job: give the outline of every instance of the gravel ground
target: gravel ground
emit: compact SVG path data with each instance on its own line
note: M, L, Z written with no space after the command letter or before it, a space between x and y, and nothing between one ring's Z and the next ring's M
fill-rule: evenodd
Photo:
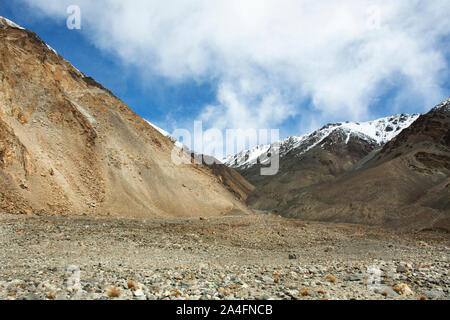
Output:
M36 217L0 215L0 299L191 299L424 299L450 299L449 265L450 239L449 234L430 232L400 234L378 228L355 225L305 222L264 215L202 219L145 220L77 217Z

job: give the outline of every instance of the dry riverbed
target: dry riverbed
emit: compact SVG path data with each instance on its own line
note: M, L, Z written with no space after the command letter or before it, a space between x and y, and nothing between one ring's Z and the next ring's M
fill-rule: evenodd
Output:
M450 299L449 265L450 237L446 233L426 232L401 234L379 228L344 224L335 224L289 220L274 216L256 216L201 219L145 220L78 217L36 217L0 215L0 299Z

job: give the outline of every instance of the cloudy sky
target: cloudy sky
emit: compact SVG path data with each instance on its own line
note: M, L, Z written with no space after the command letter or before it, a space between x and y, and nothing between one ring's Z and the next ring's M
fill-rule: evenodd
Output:
M450 59L450 0L421 1L415 0L380 1L350 0L346 1L288 0L131 0L12 0L0 3L0 14L33 31L85 74L92 76L115 93L140 115L170 132L177 128L192 129L194 120L202 120L205 129L254 128L280 128L281 137L306 133L327 123L349 120L364 121L399 113L425 112L450 95L449 63ZM69 5L78 5L81 10L81 30L69 30L66 25Z

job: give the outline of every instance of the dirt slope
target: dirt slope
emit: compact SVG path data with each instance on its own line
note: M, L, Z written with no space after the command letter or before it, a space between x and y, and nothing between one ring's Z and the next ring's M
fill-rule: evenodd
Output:
M140 217L151 216L211 216L225 214L233 210L248 212L245 205L237 198L246 199L245 191L224 185L211 169L202 165L175 165L171 160L173 143L149 125L109 91L89 77L81 73L45 44L31 31L19 29L7 24L2 20L0 27L0 213L19 213L46 215L103 215Z

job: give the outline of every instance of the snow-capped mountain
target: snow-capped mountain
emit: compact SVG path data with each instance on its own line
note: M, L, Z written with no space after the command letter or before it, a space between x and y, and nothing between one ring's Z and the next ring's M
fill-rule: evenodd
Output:
M295 150L298 157L317 146L334 132L339 131L347 136L346 143L348 143L351 137L357 137L361 139L366 140L376 145L382 146L397 136L403 130L411 125L421 115L417 114L401 114L368 122L347 122L343 123L329 124L320 129L309 134L290 137L270 145L261 145L228 157L223 162L230 167L240 169L247 169L258 163L264 164L270 161L269 156L272 152L279 152L281 158L290 152Z
M450 97L442 102L430 111L439 111L437 110L444 112L450 112Z

